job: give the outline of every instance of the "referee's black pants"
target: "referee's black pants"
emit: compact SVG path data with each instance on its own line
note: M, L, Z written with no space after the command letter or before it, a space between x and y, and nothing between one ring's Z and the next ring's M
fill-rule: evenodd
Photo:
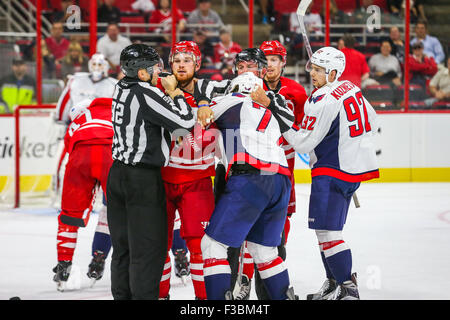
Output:
M168 239L165 191L159 166L152 168L126 165L118 161L114 161L110 170L107 185L108 221L113 250L111 264L111 290L114 299L158 299L159 293L159 286L167 253L167 243Z

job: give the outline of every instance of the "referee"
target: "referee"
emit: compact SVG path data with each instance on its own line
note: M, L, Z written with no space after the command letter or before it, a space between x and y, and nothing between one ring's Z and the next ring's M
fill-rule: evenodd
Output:
M151 84L152 78L157 76L160 58L156 50L144 44L132 44L121 51L120 64L125 77L116 84L112 106L112 119L114 134L112 149L113 164L110 170L107 185L108 221L113 249L111 265L111 288L114 299L158 299L160 281L167 252L168 237L165 192L160 169L168 163L171 138L170 133L178 129L191 130L195 123L194 115L181 90L176 88L177 82L173 75L161 79L167 95Z

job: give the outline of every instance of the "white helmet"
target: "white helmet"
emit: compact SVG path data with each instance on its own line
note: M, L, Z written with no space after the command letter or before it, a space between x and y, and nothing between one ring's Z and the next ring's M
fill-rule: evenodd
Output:
M89 71L94 81L98 81L105 77L105 78L108 77L109 65L109 64L104 55L100 53L95 53L91 58L89 61L88 65Z
M85 99L70 108L69 113L69 114L71 121L72 121L78 117L82 112L88 108L93 100L91 99Z
M312 68L312 64L314 64L325 69L325 73L328 75L331 71L336 70L337 72L335 81L341 76L345 69L346 63L345 56L343 52L335 48L331 47L322 47L313 54L310 58L306 65L306 71L310 72ZM328 76L327 78L327 85L328 83Z
M230 93L238 92L247 95L249 94L256 89L257 86L263 87L263 80L255 75L253 72L245 72L232 80L227 90L227 94Z

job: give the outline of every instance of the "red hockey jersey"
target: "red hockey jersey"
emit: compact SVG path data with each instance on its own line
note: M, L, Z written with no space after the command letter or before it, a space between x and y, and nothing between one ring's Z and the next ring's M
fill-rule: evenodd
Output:
M112 106L112 98L96 98L91 103L89 107L78 115L71 123L68 128L64 139L65 149L69 154L77 143L102 144L108 144L112 145L113 134L114 134L111 121L112 114L111 110Z
M161 169L162 177L165 182L175 184L179 184L197 180L207 177L215 176L215 166L214 145L216 142L215 137L205 130L197 123L191 132L187 135L181 138L176 141L172 141L170 153L169 164ZM194 98L190 93L184 92L185 99L193 109L195 117L197 112L198 107ZM164 92L165 91L159 80L157 86Z

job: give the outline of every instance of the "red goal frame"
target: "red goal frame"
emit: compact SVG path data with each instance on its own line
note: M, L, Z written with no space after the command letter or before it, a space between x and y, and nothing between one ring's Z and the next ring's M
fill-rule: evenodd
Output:
M15 144L14 148L15 150L14 161L15 165L14 178L14 208L18 208L20 205L20 111L23 110L47 109L51 110L56 108L56 105L50 104L44 104L42 105L21 105L17 106L14 112L14 128Z

